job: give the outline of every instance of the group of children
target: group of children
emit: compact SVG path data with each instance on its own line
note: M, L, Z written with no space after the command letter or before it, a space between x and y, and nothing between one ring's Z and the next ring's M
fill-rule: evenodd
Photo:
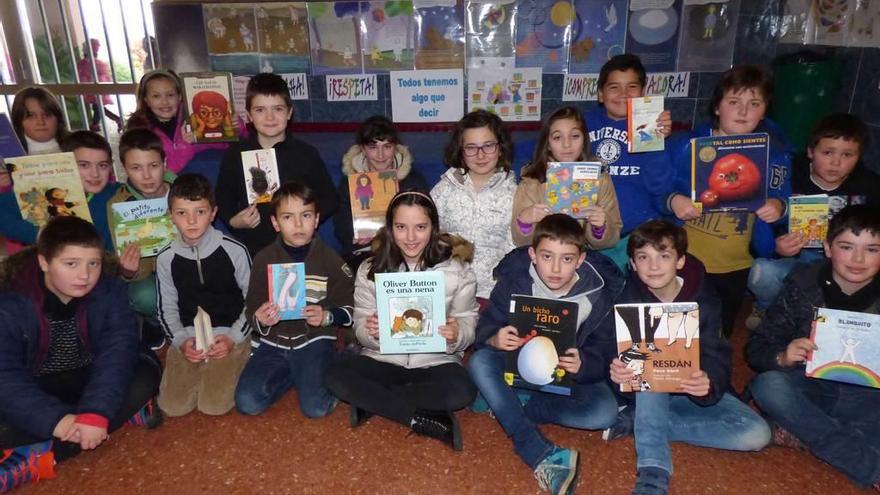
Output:
M186 132L180 108L180 83L170 70L145 74L138 89L138 107L120 141L119 155L128 180L112 182L110 146L95 133L64 131L58 102L38 87L16 97L12 121L29 153L71 151L76 158L94 222L58 216L40 231L20 218L11 190L0 194L0 234L32 246L6 260L1 273L6 292L0 294L0 329L6 344L0 350L0 443L9 464L22 456L32 465L95 448L126 421L155 426L162 418L191 412L260 414L294 388L303 414L311 419L331 414L339 400L349 403L352 428L378 415L461 450L463 443L455 412L471 404L488 406L545 491L572 494L577 484L580 454L548 441L537 425L551 423L578 429L601 430L606 441L634 434L637 457L636 494L667 494L672 468L670 441L731 450L758 451L771 441L805 448L863 485L880 487L880 431L866 412L880 403L877 390L804 378L803 362L813 346L807 338L814 306L880 314L880 221L876 176L858 164L868 140L864 125L851 115L836 115L820 120L809 141L806 162L794 162L781 130L764 116L773 92L768 74L756 66L737 66L722 76L711 102L711 123L667 142L667 152L628 153L625 101L644 92L645 74L638 57L621 54L604 65L599 80L600 106L584 115L572 107L559 108L546 118L532 159L518 184L511 166L513 141L498 117L485 111L470 112L456 125L443 157L449 169L430 191L387 117L367 118L342 163L344 175L394 170L400 187L387 209L384 225L369 245L352 233L347 176L335 188L317 149L290 134L292 107L284 80L270 73L253 76L246 89L247 134L225 150L216 179L189 172L186 164L205 149ZM633 374L618 357L613 316L615 303L699 302L700 370L682 380L680 393L615 393ZM754 212L698 213L690 199L690 137L766 132L772 137L767 202ZM569 301L578 305L576 344L559 357L559 367L574 378L571 396L511 389L502 379L507 355L525 344L508 318L514 294ZM443 273L447 320L436 329L447 343L444 353L380 354L375 274L427 270ZM157 256L143 259L134 243L115 256L107 218L111 203L164 197L178 237ZM552 211L545 200L549 161L603 161L596 198L581 221ZM758 375L748 388L767 421L740 399L731 385L731 349L727 340L748 283L766 314L747 340L746 359ZM803 238L786 232L788 196L822 191L837 199L823 254L803 249ZM305 264L306 305L301 320L282 320L279 304L268 302L267 265L294 262ZM245 195L241 151L275 148L281 184L268 204L249 204ZM339 254L316 235L320 223L332 216L343 251ZM195 328L208 314L215 340L198 347ZM672 126L668 110L657 119L660 131L668 137ZM152 350L169 342L163 372Z

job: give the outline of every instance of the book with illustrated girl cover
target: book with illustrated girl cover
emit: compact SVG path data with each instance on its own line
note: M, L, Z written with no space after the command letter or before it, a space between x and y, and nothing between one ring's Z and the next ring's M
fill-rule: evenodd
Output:
M141 257L149 257L156 256L163 249L170 244L177 234L177 230L168 213L168 200L164 197L152 199L120 202L111 205L111 233L117 253L121 255L127 245L136 242L140 248Z
M559 359L571 348L575 348L578 322L578 304L573 302L541 298L522 295L513 295L510 303L509 324L516 327L523 344L517 350L506 353L507 357L504 380L510 386L563 395L571 395L571 375L559 366Z
M821 248L826 237L830 215L829 208L829 199L827 194L792 196L789 199L789 233L801 233L807 241L805 248Z
M880 388L880 315L823 308L816 308L814 315L810 339L818 348L808 354L805 373L807 377L829 380L875 388Z
M657 120L664 109L664 98L660 96L647 96L636 98L628 98L627 105L628 151L634 153L664 150L665 140L663 135L658 129Z
M183 90L183 101L185 105L187 122L197 143L226 142L234 142L238 140L238 132L236 125L231 73L184 73L180 74Z
M439 271L376 273L375 278L377 311L379 323L379 337L380 353L387 354L423 353L446 352L447 341L439 331L439 327L446 324L445 289L444 273Z
M290 320L305 319L302 312L306 304L306 284L304 263L280 263L267 265L269 302L275 304L279 307L281 320Z
M269 203L274 193L280 186L280 180L276 156L274 148L241 151L241 158L244 176L244 185L246 192L248 204L261 203Z
M754 211L762 206L767 198L769 151L769 136L765 133L724 136L710 136L691 139L691 198L697 210L704 213L722 211Z
M348 176L350 200L355 244L363 243L372 240L376 233L385 223L385 216L388 206L398 190L397 170L389 170L391 171L354 173Z
M547 162L545 202L551 213L563 213L576 218L586 218L586 207L598 204L599 181L602 167L600 162Z
M54 216L76 216L92 222L87 201L73 152L49 154L23 156L4 158L7 169L11 172L14 193L23 219L41 228Z
M700 370L699 305L695 302L623 304L615 305L614 312L618 357L634 374L630 383L620 385L621 392L680 392L680 381Z

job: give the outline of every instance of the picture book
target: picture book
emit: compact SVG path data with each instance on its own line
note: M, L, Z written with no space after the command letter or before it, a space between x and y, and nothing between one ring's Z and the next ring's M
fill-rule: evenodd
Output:
M245 180L244 186L246 191L248 204L261 203L266 203L270 202L273 194L280 186L279 172L274 148L241 151L242 164Z
M597 204L599 181L602 166L600 162L548 162L545 201L552 213L564 213L576 218L585 218L587 206Z
M233 94L231 73L182 73L180 76L184 92L184 100L188 123L197 143L224 142L236 141L238 137L234 116Z
M4 113L0 113L0 160L18 156L24 156L26 153L9 119L8 115Z
M463 0L413 0L416 44L415 69L460 69L464 67L465 39L463 21Z
M280 263L267 265L269 301L279 307L281 320L289 320L304 319L302 312L306 304L306 289L305 268L303 263Z
M168 200L164 197L146 200L118 202L111 205L112 213L110 220L112 236L117 253L121 255L126 246L135 242L139 244L141 257L150 257L155 256L175 238L177 231L168 212Z
M829 199L827 194L791 196L789 200L789 233L800 232L807 240L806 248L821 248L826 237L829 219Z
M880 315L822 308L816 308L810 339L819 348L809 353L806 364L806 376L876 388L880 388Z
M13 190L23 219L37 226L43 226L54 216L75 216L92 221L85 194L80 178L76 161L73 152L12 157L4 159L7 169L11 171L14 184Z
M446 324L445 291L444 273L439 271L418 272L377 273L375 277L377 309L379 324L379 335L380 353L388 354L446 352L447 342L440 332L439 327Z
M356 173L348 176L349 186L349 191L353 222L354 240L356 244L370 241L385 223L385 215L391 200L397 192L398 188L397 174L395 170L389 171Z
M713 136L691 139L691 157L692 161L691 178L691 198L698 210L704 212L732 210L754 211L765 203L767 195L769 148L769 136L764 133L724 136Z
M627 104L628 152L634 153L664 150L665 139L663 135L658 129L657 120L664 109L664 98L660 96L645 96L647 97L629 98Z
M195 342L196 351L208 351L214 342L214 337L212 324L210 316L201 306L197 307L197 312L194 318Z
M563 395L571 395L571 376L559 366L559 358L564 355L568 349L576 347L576 338L578 322L578 305L574 302L540 298L523 295L513 295L510 304L509 324L515 327L524 343L516 351L506 353L507 357L504 379L507 385Z
M631 382L619 385L622 392L642 391L667 392L680 392L680 381L700 370L699 306L694 302L676 303L624 304L615 305L615 324L619 359L634 372Z

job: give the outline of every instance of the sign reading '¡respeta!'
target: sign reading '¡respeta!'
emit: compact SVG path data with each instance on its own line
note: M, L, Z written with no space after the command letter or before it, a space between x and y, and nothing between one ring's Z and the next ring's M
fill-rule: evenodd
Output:
M463 70L451 70L391 71L390 76L393 116L394 122L456 122L464 115L464 83Z

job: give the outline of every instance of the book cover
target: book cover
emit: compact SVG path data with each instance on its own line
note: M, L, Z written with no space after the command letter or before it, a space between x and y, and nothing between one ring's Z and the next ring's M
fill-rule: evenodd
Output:
M828 194L793 196L789 197L789 233L800 232L807 240L806 248L821 248L826 237L830 215Z
M18 137L15 132L8 115L4 113L0 113L0 159L5 159L11 157L22 156L27 155Z
M510 304L509 324L517 328L519 336L524 340L522 346L516 350L508 353L504 379L509 386L524 388L562 395L571 395L571 376L559 366L559 357L564 355L567 349L576 347L576 338L578 319L578 305L574 302L540 298L523 295L513 295Z
M210 316L203 308L199 306L194 320L195 342L196 351L208 351L214 342L214 336L212 324Z
M348 176L350 201L352 213L354 237L354 243L360 243L370 241L385 223L385 215L391 200L397 192L398 188L397 174L395 170L380 172L369 172L352 174Z
M809 353L806 364L806 376L811 377L876 388L880 388L880 327L880 315L821 308L816 308L810 339L819 348Z
M74 153L59 153L5 158L5 164L12 174L14 194L23 219L37 226L43 226L54 216L76 216L92 222Z
M768 166L769 156L769 136L765 133L728 136L713 136L691 139L692 166L691 171L691 197L698 211L706 212L732 210L754 211L763 205L767 197Z
M242 164L245 180L245 186L248 204L270 202L273 194L280 186L280 180L275 152L275 148L268 148L241 152Z
M632 382L619 385L622 392L642 391L665 392L679 392L679 382L700 370L699 306L694 302L675 303L627 304L615 305L615 324L619 359L635 372Z
M187 119L197 143L224 142L235 142L238 138L234 115L232 81L230 73L184 73L180 75L184 92L184 102L187 115Z
M600 162L548 162L545 195L545 201L552 213L564 213L576 218L586 218L585 207L597 204L598 197L599 179L602 166Z
M303 263L281 263L267 265L269 302L275 304L279 307L281 320L289 320L304 319L302 312L306 304L306 289L305 268Z
M377 310L379 322L379 333L380 353L388 354L445 352L447 345L446 339L440 334L438 326L445 325L446 319L444 273L437 271L381 273L375 276Z
M659 116L664 110L664 98L660 96L648 96L636 98L628 98L627 105L628 151L634 153L664 150L665 139L662 133L658 130L657 123Z
M177 231L168 212L168 202L165 197L152 199L115 203L111 205L112 215L110 222L114 245L118 254L122 254L127 245L136 242L140 248L141 257L150 257L155 256L175 238Z

